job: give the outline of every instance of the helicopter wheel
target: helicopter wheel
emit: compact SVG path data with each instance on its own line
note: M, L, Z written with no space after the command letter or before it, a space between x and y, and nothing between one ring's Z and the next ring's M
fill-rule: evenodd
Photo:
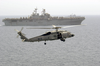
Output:
M46 44L46 40L44 44L45 46Z
M46 43L43 44L46 45Z

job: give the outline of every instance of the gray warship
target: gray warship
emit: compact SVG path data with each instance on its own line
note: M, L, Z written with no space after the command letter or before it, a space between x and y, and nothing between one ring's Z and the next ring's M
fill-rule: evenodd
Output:
M53 17L49 15L51 14L46 13L46 11L44 8L41 15L40 16L38 12L37 14L37 8L35 8L35 9L31 16L27 17L13 18L6 18L1 21L5 23L5 26L44 26L57 25L80 25L81 23L85 18L85 17L78 16L74 15L72 15L65 17L57 17L59 16L55 17L57 16Z

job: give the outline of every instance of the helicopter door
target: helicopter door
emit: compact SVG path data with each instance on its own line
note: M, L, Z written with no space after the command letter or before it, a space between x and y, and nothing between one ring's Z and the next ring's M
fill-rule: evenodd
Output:
M61 39L62 38L62 34L60 33L58 33L58 39Z
M60 32L58 35L58 39L59 39L64 42L65 42L65 40Z

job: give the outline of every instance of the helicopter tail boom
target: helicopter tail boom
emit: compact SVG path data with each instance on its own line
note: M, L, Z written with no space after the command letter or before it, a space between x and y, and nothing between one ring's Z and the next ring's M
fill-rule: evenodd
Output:
M24 33L18 32L18 35L20 35L20 39L21 38L23 42L28 42L28 38L27 38L22 34Z

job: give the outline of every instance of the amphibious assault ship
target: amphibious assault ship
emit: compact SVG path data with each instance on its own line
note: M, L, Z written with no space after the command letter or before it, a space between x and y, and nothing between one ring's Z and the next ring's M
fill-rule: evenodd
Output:
M78 16L74 15L71 15L67 17L57 17L59 16L55 17L50 16L50 14L46 13L45 9L44 8L41 15L38 14L40 13L37 13L37 8L35 8L35 9L31 16L27 17L13 18L6 18L2 20L5 24L5 26L44 26L57 25L80 25L81 23L85 18L85 17Z

